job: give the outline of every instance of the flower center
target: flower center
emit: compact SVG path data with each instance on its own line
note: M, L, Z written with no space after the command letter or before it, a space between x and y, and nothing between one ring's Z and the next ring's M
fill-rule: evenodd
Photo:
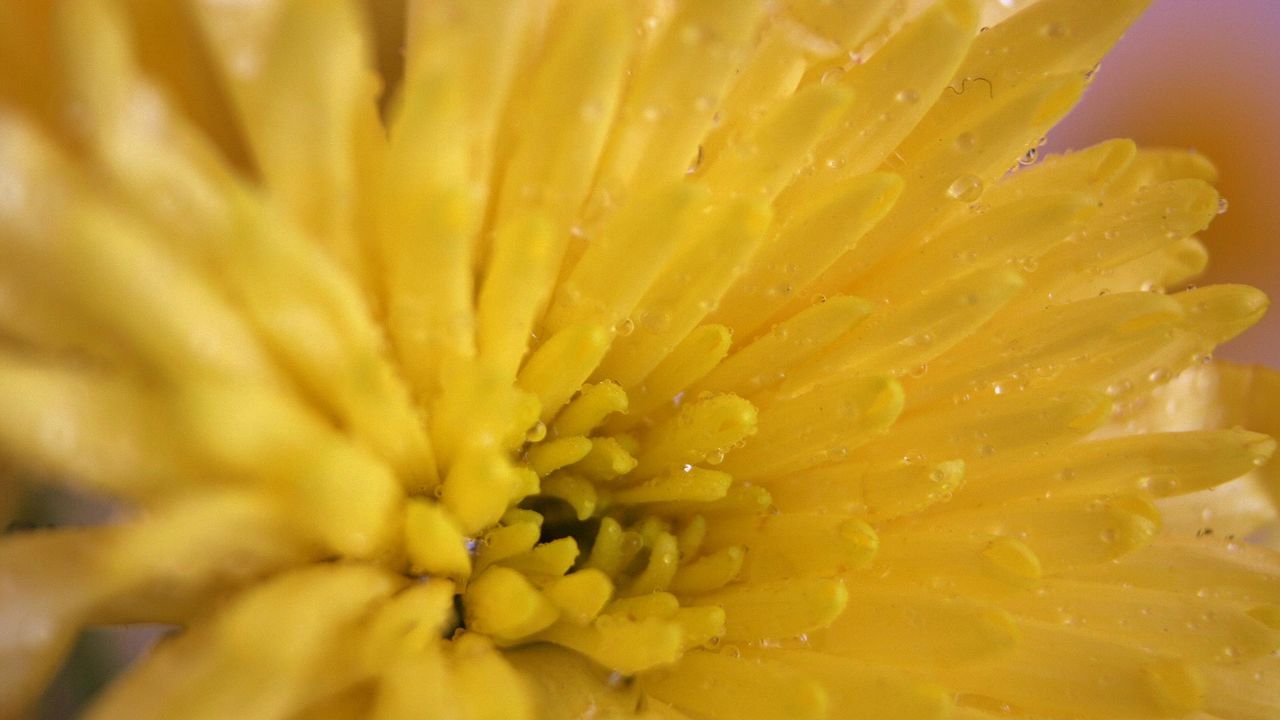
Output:
M505 646L547 641L574 649L621 673L631 673L675 660L688 648L717 644L726 631L726 618L737 598L716 595L742 573L748 548L736 542L741 517L756 519L771 501L765 489L735 482L731 474L715 467L756 431L756 408L738 395L699 391L662 402L652 395L662 387L641 386L629 397L619 384L606 380L584 384L556 414L531 424L504 462L478 469L465 493L450 485L450 475L465 471L469 456L460 453L436 494L441 501L411 500L406 521L406 548L413 573L457 579L459 620L466 632L480 633ZM487 500L477 494L506 491L507 499L498 519L477 528L467 509ZM455 528L468 537L464 553L457 553ZM726 525L718 517L738 518Z

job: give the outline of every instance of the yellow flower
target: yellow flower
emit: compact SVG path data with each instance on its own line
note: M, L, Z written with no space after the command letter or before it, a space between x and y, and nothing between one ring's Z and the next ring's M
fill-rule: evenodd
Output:
M142 622L181 626L101 694L90 718L500 718L644 715L655 718L1278 718L1280 709L1280 559L1243 536L1275 521L1274 447L1280 380L1272 371L1201 363L1213 347L1254 323L1267 300L1246 286L1183 287L1206 263L1196 235L1219 209L1204 158L1115 141L1035 163L1038 141L1068 110L1143 0L1044 0L996 23L1002 3L796 0L408 0L67 0L0 4L0 450L16 476L112 500L122 511L110 525L11 533L0 542L0 716L16 716L36 698L81 628Z

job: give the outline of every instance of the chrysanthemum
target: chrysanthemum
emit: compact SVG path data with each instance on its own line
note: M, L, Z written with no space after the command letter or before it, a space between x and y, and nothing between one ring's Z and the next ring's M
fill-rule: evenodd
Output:
M1210 165L1197 155L1115 141L1035 163L1039 140L1070 107L1143 0L1043 0L1002 21L980 1L674 0L68 0L0 3L0 441L11 476L108 499L120 515L105 525L10 533L0 544L0 717L25 712L83 627L149 622L177 628L104 691L88 714L96 718L501 718L642 715L659 718L1275 718L1280 708L1280 560L1242 538L1274 519L1272 443L1280 381L1270 371L1206 364L1208 352L1258 319L1267 300L1246 286L1187 287L1206 259L1195 236L1220 209Z

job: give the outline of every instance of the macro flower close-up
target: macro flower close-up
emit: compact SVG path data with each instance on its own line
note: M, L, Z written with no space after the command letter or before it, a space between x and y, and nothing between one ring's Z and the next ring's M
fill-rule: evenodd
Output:
M1213 350L1263 317L1266 295L1246 285L1194 285L1209 256L1197 236L1226 208L1210 158L1118 139L1051 156L1044 136L1074 107L1144 0L0 0L0 521L0 718L52 718L49 698L75 671L78 642L103 628L146 628L152 637L74 712L93 719L488 719L599 718L954 720L1276 720L1280 715L1280 462L1280 373L1214 360ZM31 506L49 501L92 511L31 523Z

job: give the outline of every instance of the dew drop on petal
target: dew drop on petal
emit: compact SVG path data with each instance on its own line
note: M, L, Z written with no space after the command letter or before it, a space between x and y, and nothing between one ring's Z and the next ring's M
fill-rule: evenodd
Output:
M547 434L547 427L545 423L541 421L537 421L526 433L525 438L529 442L539 442L545 438Z
M949 197L964 202L974 202L983 194L983 182L976 176L967 174L956 178L948 187L946 192Z
M583 104L579 110L581 119L588 122L592 122L600 119L603 114L603 106L598 100L592 100Z
M703 162L704 150L702 144L697 147L696 155L686 169L686 175L690 175L696 173L700 168Z
M685 45L694 46L702 42L706 35L705 29L697 25L691 24L680 29L680 39Z

